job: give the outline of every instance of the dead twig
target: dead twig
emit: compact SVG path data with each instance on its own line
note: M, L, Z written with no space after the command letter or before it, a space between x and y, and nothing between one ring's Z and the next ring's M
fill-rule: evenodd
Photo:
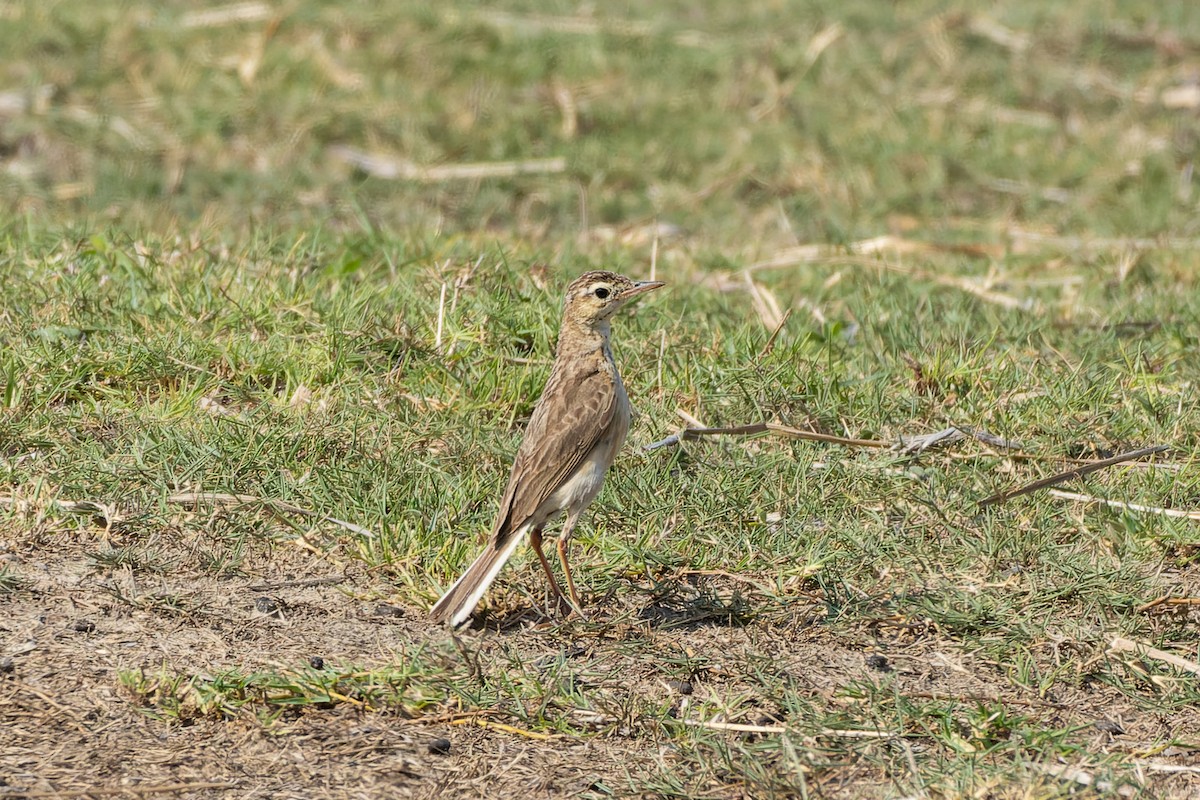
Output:
M981 429L961 429L974 438L981 442L990 446L1002 449L1020 449L1025 446L1019 441L1005 438Z
M303 588L328 585L338 585L348 580L350 576L344 573L340 575L335 575L315 578L296 580L269 582L244 586L244 590L256 592L267 592L290 588Z
M680 569L676 571L673 577L677 579L686 578L691 576L702 577L720 577L745 584L757 590L762 594L770 596L776 593L764 583L748 576L721 570Z
M165 501L170 504L191 505L228 505L255 504L264 506L281 513L291 513L320 519L361 535L374 538L376 534L368 529L353 523L329 516L279 500L248 495L240 495L221 493L189 492L171 495Z
M1137 608L1137 612L1144 613L1162 606L1200 606L1200 598L1176 597L1167 595L1148 602Z
M237 784L229 782L196 782L194 783L182 783L96 787L77 789L17 791L5 794L5 798L63 798L86 797L100 795L128 795L171 794L213 789L235 789Z
M1032 492L1089 474L1104 468L1169 450L1168 445L1157 445L1151 447L1143 448L1084 465L1037 480L1011 491L997 493L982 500L977 504L981 507L995 505Z

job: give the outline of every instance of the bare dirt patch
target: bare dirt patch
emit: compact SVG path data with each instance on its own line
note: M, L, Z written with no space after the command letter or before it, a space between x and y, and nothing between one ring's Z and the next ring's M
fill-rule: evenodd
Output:
M787 766L763 755L764 783L750 783L721 741L750 751L770 733L695 729L714 738L680 746L681 722L724 707L730 719L764 728L790 724L796 697L826 714L825 728L837 728L840 714L862 728L861 706L846 689L885 682L897 696L961 707L994 706L1041 718L1051 727L1078 726L1091 753L1128 752L1200 723L1192 708L1168 717L1147 712L1099 682L1043 696L1014 689L1000 665L988 664L924 629L900 626L841 636L817 622L816 610L762 615L745 625L714 611L711 599L736 588L706 580L703 606L630 592L588 623L546 624L534 612L514 611L452 643L447 633L426 623L423 610L387 603L388 585L365 573L338 581L328 564L277 554L274 568L259 576L222 579L100 566L77 545L7 556L14 589L3 596L0 696L0 795L23 797L177 796L364 797L666 795L680 786L695 794L724 797L787 794ZM366 670L391 666L398 654L422 643L443 659L466 658L495 678L511 668L516 680L546 671L530 665L567 664L559 679L578 682L570 691L594 697L599 713L574 721L575 731L593 725L591 734L537 732L503 717L469 718L448 697L443 714L353 703L300 705L268 714L251 702L235 713L166 715L122 684L122 672L203 676L285 671L304 664L352 663ZM904 784L907 753L922 753L922 730L896 731L911 739L854 742L849 748L819 732L805 739L804 783L820 797L896 796ZM1143 779L1163 796L1185 797L1200 787L1195 775L1146 774ZM1028 782L1055 792L1056 780L1030 770ZM979 787L988 796L1023 796L1012 786ZM334 575L329 585L303 585L321 574Z

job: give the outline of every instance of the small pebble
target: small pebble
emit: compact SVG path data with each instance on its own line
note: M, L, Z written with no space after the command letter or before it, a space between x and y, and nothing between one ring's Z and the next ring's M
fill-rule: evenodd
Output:
M314 656L309 659L310 667L316 670L322 670L325 668L325 664L323 658L318 656Z
M449 754L451 749L451 743L448 739L442 738L432 739L428 746L429 753L443 755Z
M1124 728L1118 723L1112 720L1106 718L1097 720L1092 725L1099 730L1114 735L1121 735L1125 733Z
M80 619L72 623L71 628L73 631L81 633L90 633L95 631L96 627L93 621L85 619Z
M883 672L890 672L892 669L886 656L879 654L871 654L866 657L866 665L870 668Z
M404 613L403 609L387 603L379 603L374 610L374 615L381 617L403 617Z
M264 596L258 596L254 602L254 606L257 611L263 614L273 614L279 611L280 607L279 603L270 597Z
M9 656L4 658L0 659L0 674L8 674L15 671L15 667L13 659Z
M668 687L682 695L692 695L694 690L693 684L689 681L683 680L672 680L668 682Z

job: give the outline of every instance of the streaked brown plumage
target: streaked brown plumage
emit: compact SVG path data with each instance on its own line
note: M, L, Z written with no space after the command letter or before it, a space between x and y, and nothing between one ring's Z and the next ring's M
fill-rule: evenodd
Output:
M433 619L456 627L465 621L527 532L561 610L580 607L566 554L569 537L580 516L600 491L605 473L623 444L630 425L630 404L609 347L610 317L633 297L662 286L662 282L637 282L608 271L591 271L577 278L568 288L554 364L516 456L489 541L478 557L430 611ZM571 599L565 598L542 551L542 532L547 523L563 511L568 515L557 547Z

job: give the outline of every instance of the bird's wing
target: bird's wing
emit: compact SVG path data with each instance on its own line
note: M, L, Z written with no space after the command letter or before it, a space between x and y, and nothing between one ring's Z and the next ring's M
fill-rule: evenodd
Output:
M614 376L603 359L590 360L578 370L553 372L535 409L514 462L491 537L492 545L500 545L513 531L518 531L545 501L572 476L612 424L617 406Z

